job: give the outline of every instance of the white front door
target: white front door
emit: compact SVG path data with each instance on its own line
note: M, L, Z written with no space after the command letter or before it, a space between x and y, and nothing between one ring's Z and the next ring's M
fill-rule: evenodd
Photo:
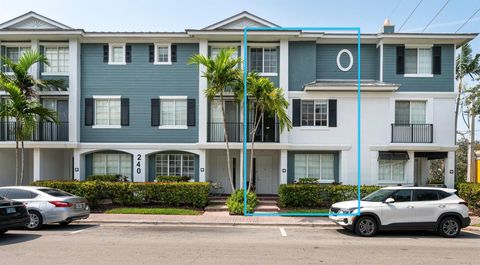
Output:
M273 158L270 156L257 156L256 159L256 194L277 194L278 184L276 178L274 175L273 162Z

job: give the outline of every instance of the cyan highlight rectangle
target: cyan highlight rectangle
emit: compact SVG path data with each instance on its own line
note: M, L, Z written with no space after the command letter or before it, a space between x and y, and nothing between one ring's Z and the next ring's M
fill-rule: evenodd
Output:
M247 48L248 44L247 35L248 31L353 31L357 32L357 66L357 125L357 202L357 213L353 214L335 214L335 216L359 216L361 208L360 206L361 192L360 188L361 184L361 132L360 128L361 122L361 70L361 47L361 27L271 27L246 27L243 34L244 46L243 54L245 55L249 54ZM244 200L244 216L303 216L307 217L330 216L330 214L324 213L247 213L247 178L246 174L247 170L247 143L247 137L243 137L243 178ZM247 102L247 90L248 56L245 56L243 64L244 76L244 99L243 101L244 117L248 117ZM247 123L244 123L243 133L247 136Z

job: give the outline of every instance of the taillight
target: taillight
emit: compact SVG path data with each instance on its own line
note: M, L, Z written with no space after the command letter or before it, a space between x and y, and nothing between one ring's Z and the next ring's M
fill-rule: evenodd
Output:
M464 201L460 202L457 204L461 204L467 206L468 206L466 202Z
M73 206L73 204L68 202L60 201L50 201L48 202L52 204L56 207L69 207Z

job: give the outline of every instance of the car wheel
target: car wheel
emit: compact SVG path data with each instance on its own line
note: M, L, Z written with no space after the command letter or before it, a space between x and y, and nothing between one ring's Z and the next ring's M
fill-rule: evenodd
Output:
M458 219L453 217L447 217L441 220L438 228L438 232L444 237L450 238L457 237L459 234L461 229L461 225Z
M63 222L59 222L60 227L61 226L65 226L69 225L72 221L61 221Z
M32 230L36 230L42 227L43 223L43 219L40 213L36 211L29 211L30 218L30 222L31 223L27 224L26 228Z
M365 237L371 237L375 235L378 229L377 221L373 218L368 216L363 216L358 219L355 226L355 233L358 235Z

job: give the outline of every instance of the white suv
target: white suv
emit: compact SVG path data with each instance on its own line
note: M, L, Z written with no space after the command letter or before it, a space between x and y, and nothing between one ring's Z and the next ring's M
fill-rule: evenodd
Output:
M445 237L456 237L460 232L461 228L467 227L470 223L470 219L468 213L468 208L464 200L455 195L456 190L443 188L417 187L386 187L372 193L362 199L360 203L360 213L358 216L358 200L340 202L332 205L330 209L330 220L343 227L354 231L358 235L367 237L375 235L378 230L399 229L423 229L436 231Z

